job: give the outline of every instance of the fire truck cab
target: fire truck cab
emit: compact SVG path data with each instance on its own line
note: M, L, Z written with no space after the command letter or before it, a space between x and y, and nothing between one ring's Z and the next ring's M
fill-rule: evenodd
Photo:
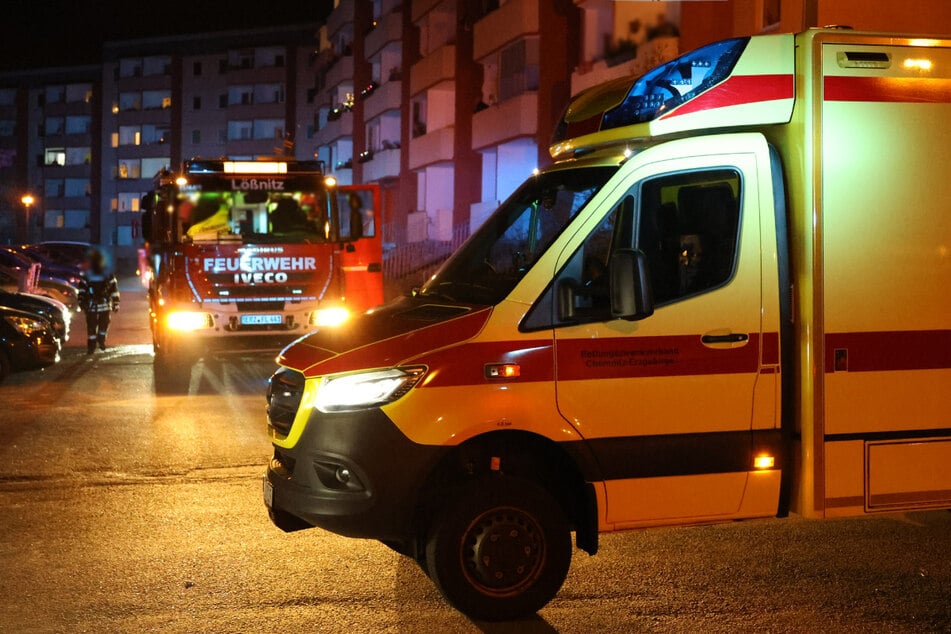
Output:
M287 531L316 525L343 535L380 539L419 561L451 604L476 619L509 619L536 611L553 597L565 579L572 554L570 531L581 549L596 553L599 532L799 514L816 518L951 506L951 312L951 198L946 195L951 149L944 134L951 119L951 40L812 29L806 33L745 37L704 46L637 78L619 80L584 92L570 102L550 148L556 163L528 179L417 293L353 318L346 329L325 327L283 350L268 392L269 433L275 450L264 479L264 499L274 523Z

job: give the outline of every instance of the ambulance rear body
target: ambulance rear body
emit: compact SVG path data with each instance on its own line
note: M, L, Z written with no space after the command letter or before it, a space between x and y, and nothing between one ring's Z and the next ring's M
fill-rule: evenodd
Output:
M643 76L591 89L572 100L553 142L554 165L531 177L417 294L369 312L337 329L323 329L284 349L269 391L269 429L275 452L263 484L273 522L287 531L316 525L349 536L379 539L418 560L452 604L475 618L511 618L539 609L558 591L570 560L569 530L582 550L595 553L598 533L658 525L693 524L795 514L816 518L951 506L951 295L951 208L947 167L951 162L951 40L815 29L806 33L742 38L704 47Z

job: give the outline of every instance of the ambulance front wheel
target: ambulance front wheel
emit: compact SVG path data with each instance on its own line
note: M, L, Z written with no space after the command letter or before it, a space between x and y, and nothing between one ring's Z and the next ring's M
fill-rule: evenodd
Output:
M570 529L559 504L547 491L528 481L497 476L471 483L459 489L448 492L449 503L434 523L426 544L425 559L428 574L448 601L456 608L473 619L488 621L510 620L534 614L555 596L567 576L572 551Z

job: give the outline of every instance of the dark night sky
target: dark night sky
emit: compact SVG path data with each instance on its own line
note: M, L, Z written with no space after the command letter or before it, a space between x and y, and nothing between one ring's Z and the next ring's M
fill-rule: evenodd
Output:
M56 66L95 63L100 60L101 45L104 41L222 30L247 29L259 27L307 23L322 20L332 7L332 0L279 0L251 2L247 0L125 0L4 0L0 27L0 70L12 70L42 66Z

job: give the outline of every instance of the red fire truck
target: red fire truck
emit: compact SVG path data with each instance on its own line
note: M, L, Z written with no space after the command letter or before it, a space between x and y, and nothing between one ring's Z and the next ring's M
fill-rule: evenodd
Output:
M148 278L151 323L156 362L192 360L210 351L277 349L319 325L338 324L352 314L383 302L382 263L378 189L373 186L337 186L334 177L324 175L320 161L195 159L185 162L180 173L164 170L155 177L155 188L143 198L143 226L147 261L143 273Z

